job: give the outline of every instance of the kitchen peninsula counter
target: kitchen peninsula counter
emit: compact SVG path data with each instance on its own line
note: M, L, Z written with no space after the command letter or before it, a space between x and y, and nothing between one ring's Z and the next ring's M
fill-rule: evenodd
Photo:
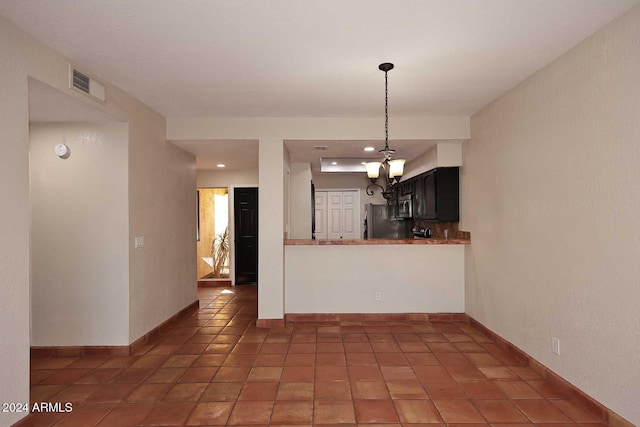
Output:
M297 240L284 240L285 275L284 304L286 314L361 313L464 313L464 292L465 250L470 248L470 239L452 239L429 238L415 239Z
M302 245L386 245L391 244L398 245L466 245L472 242L468 239L450 239L428 238L421 239L353 239L349 240L337 239L333 240L291 239L284 240L284 244L293 246Z

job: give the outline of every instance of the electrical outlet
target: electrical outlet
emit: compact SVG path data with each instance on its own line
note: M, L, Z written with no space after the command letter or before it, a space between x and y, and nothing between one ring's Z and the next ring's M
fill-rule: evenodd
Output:
M552 337L552 350L554 354L559 355L560 355L560 342L558 338L554 337Z
M375 292L375 300L377 301L381 301L382 299L382 293L380 291L376 291L378 292Z
M136 249L144 246L144 236L134 237L134 246Z

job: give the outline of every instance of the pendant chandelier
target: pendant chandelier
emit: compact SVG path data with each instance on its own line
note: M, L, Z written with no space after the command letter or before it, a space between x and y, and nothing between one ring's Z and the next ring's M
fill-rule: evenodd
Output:
M385 73L385 145L383 149L379 151L383 157L383 162L369 162L365 163L367 174L371 182L366 191L369 196L374 195L374 187L379 187L382 191L382 195L389 203L393 196L393 186L399 182L403 174L405 159L391 159L396 150L389 148L388 137L388 72L394 68L393 63L381 63L378 68ZM384 187L376 183L380 175L381 167L384 172L385 183Z

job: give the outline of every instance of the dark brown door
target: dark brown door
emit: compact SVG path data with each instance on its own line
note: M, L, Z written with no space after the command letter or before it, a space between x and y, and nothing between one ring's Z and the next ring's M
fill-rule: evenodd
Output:
M257 283L258 279L258 188L235 188L234 193L235 251L235 279L237 285L253 283Z

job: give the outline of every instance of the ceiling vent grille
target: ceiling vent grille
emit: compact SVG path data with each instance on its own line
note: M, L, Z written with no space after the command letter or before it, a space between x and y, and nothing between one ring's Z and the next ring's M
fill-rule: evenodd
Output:
M106 98L105 95L105 87L85 74L72 67L71 66L70 87L82 92L92 98L99 101L104 102Z

